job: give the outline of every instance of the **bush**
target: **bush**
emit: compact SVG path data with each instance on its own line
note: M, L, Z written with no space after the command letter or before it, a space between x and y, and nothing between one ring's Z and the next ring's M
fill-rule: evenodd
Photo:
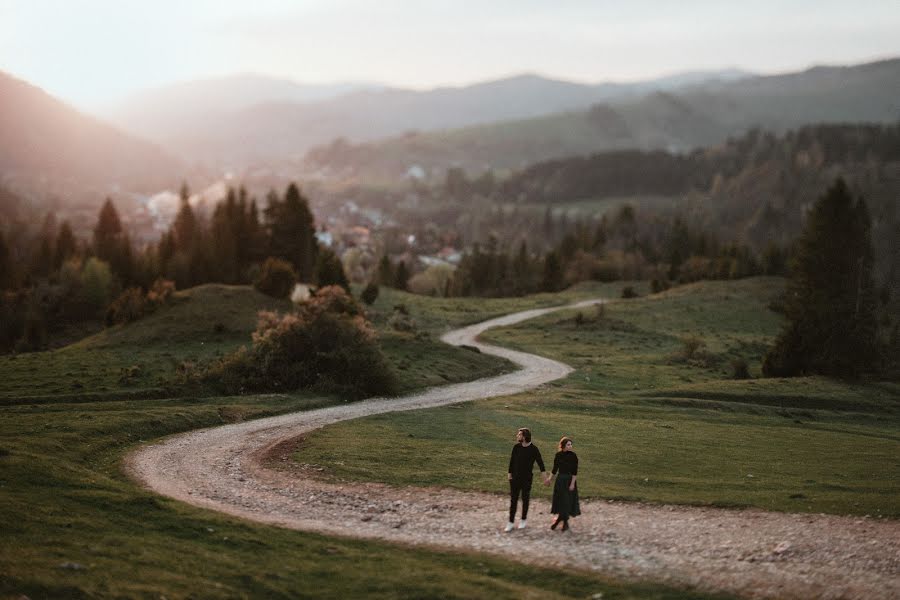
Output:
M147 293L146 298L147 302L155 308L169 302L172 298L176 289L174 281L162 278L158 278Z
M81 276L81 294L90 311L97 315L102 315L102 311L109 305L114 283L110 268L107 263L96 258L90 258L85 264Z
M683 360L690 360L696 357L699 351L706 346L706 342L696 336L690 336L682 340L682 349L680 355Z
M127 289L114 300L107 309L106 320L107 325L121 324L133 322L154 311L159 307L169 302L173 297L175 286L174 281L158 278L145 296L140 288L134 287Z
M747 379L751 378L747 361L742 358L735 358L731 360L732 376L733 379Z
M626 286L622 291L621 297L624 299L638 298L638 295L632 286Z
M374 395L392 394L396 391L397 383L378 345L374 331L362 315L358 304L339 286L328 286L319 290L307 301L299 305L295 311L284 315L266 311L261 312L251 346L241 348L207 371L202 378L207 383L219 386L227 393L291 391L309 389L342 394L354 399Z
M115 300L110 305L107 310L106 317L106 322L107 326L116 324L129 323L141 318L146 313L146 301L141 289L138 287L133 287L126 290Z
M23 335L16 346L16 350L22 352L39 351L45 349L47 342L47 333L46 320L39 308L33 306L28 309L25 317Z
M269 256L263 264L258 277L254 281L254 287L261 292L267 295L277 298L287 298L293 289L298 280L298 274L290 262Z
M360 297L363 302L368 305L372 305L376 301L379 294L379 288L378 284L374 282L369 282L366 286L361 293Z
M665 279L653 279L651 283L651 293L655 294L669 289L670 285L669 281Z

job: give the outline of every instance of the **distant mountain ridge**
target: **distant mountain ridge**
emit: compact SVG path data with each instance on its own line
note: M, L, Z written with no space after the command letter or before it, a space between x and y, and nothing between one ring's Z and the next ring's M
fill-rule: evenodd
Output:
M475 172L485 169L518 169L538 161L603 151L628 149L684 151L721 142L754 127L780 132L812 123L872 122L888 123L900 120L900 58L849 67L816 67L799 73L696 83L675 91L658 90L642 96L604 100L584 109L531 118L437 131L423 131L366 143L353 144L341 141L316 147L306 156L309 169L346 178L389 180L404 174L413 164L439 175L449 166L459 166Z
M186 158L247 162L300 156L311 147L341 136L356 141L374 140L411 130L446 129L513 119L520 119L584 108L598 101L632 97L652 91L675 89L700 82L729 81L750 75L736 70L697 72L634 83L581 84L527 74L460 87L446 87L423 91L361 85L343 90L335 87L330 98L292 95L284 91L300 84L258 77L229 78L174 86L132 100L129 109L121 109L108 115L118 124L176 150Z
M379 84L347 82L330 84L304 84L289 80L248 73L237 75L176 83L138 92L98 113L103 117L123 128L143 137L163 141L178 131L204 124L214 125L217 121L242 110L265 103L304 103L322 101L354 92L381 89Z

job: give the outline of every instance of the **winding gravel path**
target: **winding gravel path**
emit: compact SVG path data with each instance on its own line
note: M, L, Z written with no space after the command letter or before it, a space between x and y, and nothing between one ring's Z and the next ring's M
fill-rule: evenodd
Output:
M525 311L450 332L442 338L446 343L476 345L481 351L507 358L523 368L513 373L467 383L450 385L397 399L377 399L184 433L138 449L125 459L128 472L149 489L184 502L260 522L306 531L489 553L546 566L573 566L632 581L649 581L733 594L749 598L900 598L900 522L865 518L597 501L585 501L570 533L549 531L549 508L540 498L533 503L528 529L503 534L508 498L500 495L433 488L396 488L379 484L334 484L303 476L302 469L270 469L263 465L274 457L286 460L297 437L331 423L386 412L418 409L522 392L567 375L573 369L557 361L476 342L475 338L488 328L513 324L559 309L551 308ZM590 305L598 301L586 301L566 308ZM498 465L498 478L503 480L502 465Z

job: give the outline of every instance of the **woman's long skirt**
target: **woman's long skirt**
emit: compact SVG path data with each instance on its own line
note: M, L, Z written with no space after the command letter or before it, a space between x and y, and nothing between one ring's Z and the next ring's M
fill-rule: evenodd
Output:
M570 517L581 515L577 486L577 482L574 491L568 491L572 476L569 474L559 474L556 479L553 492L551 509L551 513L559 515L560 520L566 520Z

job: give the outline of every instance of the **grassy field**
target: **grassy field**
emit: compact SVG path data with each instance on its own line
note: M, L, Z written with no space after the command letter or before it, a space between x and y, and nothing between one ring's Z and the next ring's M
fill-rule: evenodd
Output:
M174 385L179 366L208 363L250 342L250 333L255 330L258 310L290 310L290 303L265 296L246 286L230 286L209 284L178 293L174 304L132 324L113 327L65 347L47 352L0 356L0 403L59 399L63 396L83 400L118 398L124 394L137 397L165 397L180 393ZM416 314L425 314L423 303L410 295L387 291L372 310L384 352L393 368L402 374L402 391L491 375L510 368L505 361L441 344L437 339L442 331L444 315L478 320L482 314L502 314L500 306L454 312L452 303L437 308L433 314L417 320ZM393 306L406 300L413 318L421 324L416 332L397 332L388 324ZM413 364L412 358L427 355L433 358L433 365ZM537 302L550 302L549 297Z
M121 469L122 456L138 443L187 430L331 404L340 400L299 394L209 398L121 398L131 390L150 390L167 380L178 361L211 359L246 341L259 308L283 306L243 288L206 286L182 293L179 303L133 325L108 330L73 346L51 352L0 359L0 379L4 387L0 415L0 598L229 598L588 598L600 592L604 598L702 598L694 593L652 586L624 585L589 574L559 574L473 554L431 552L394 545L331 538L257 525L148 494L126 478ZM389 292L375 306L380 329L396 303L405 301L419 331L401 334L384 331L391 360L410 362L399 371L407 390L433 383L420 363L438 344L435 337L447 326L505 312L502 302L437 302L437 308L424 314L431 301ZM458 380L505 368L505 363L461 349L444 349L442 373ZM516 306L530 307L569 299L550 296L516 301ZM137 382L123 383L119 370L137 364L142 372ZM408 335L416 353L401 341ZM94 386L103 394L91 400ZM572 298L591 292L575 290Z
M782 280L761 278L734 282L697 283L653 296L611 303L600 313L593 309L562 312L487 333L487 340L561 360L577 368L571 376L533 393L419 412L379 416L333 425L308 437L296 460L323 466L331 478L375 480L400 485L442 485L502 493L506 487L504 470L516 427L530 426L546 459L552 458L556 441L562 434L573 435L582 464L579 486L585 496L658 502L759 507L770 510L900 517L900 385L884 383L844 383L823 378L759 379L760 358L780 327L780 318L767 309L768 301L783 286ZM752 379L732 380L732 360L746 360ZM686 339L695 338L699 347L686 355ZM544 487L535 490L540 497L549 495ZM334 447L342 448L339 460L334 459Z

